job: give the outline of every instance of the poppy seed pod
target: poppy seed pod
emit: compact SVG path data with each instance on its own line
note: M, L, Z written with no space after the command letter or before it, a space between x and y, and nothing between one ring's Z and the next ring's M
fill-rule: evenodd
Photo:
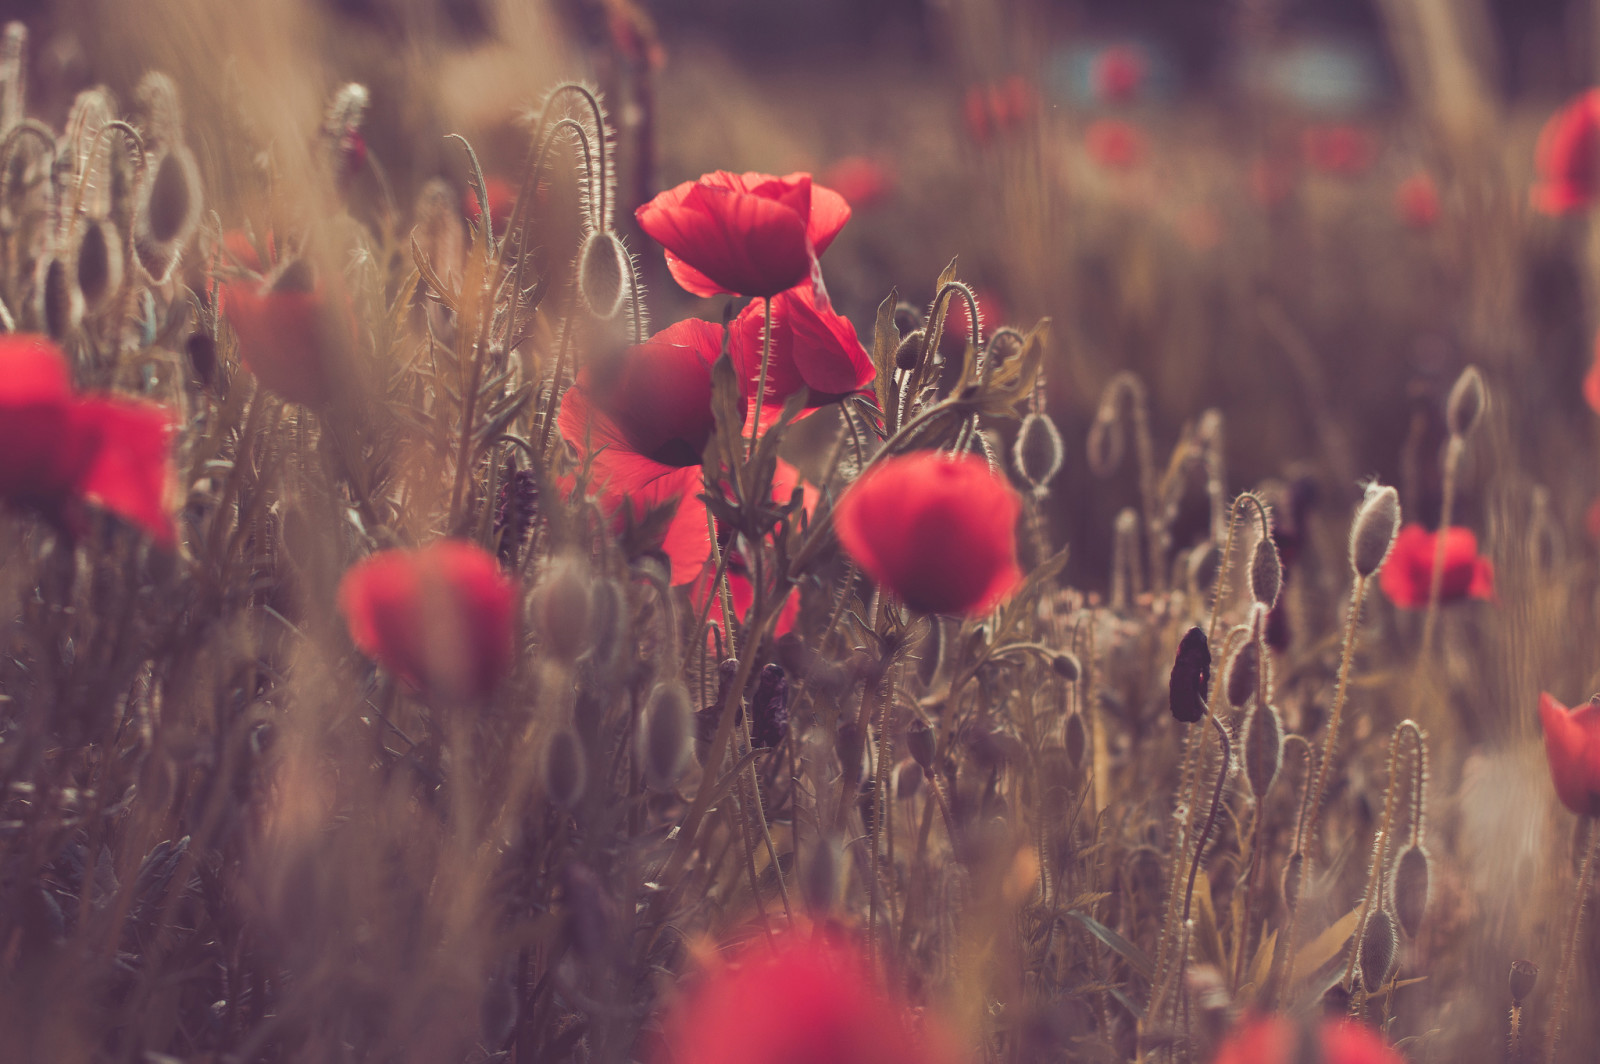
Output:
M1539 973L1539 966L1530 960L1519 959L1511 962L1509 973L1509 992L1515 1005L1522 1006L1535 987Z
M1450 391L1446 406L1446 424L1452 436L1464 438L1471 434L1476 427L1486 406L1486 391L1482 376L1476 366L1470 365L1463 370Z
M1358 961L1362 986L1370 993L1377 993L1387 981L1394 966L1398 947L1398 941L1394 921L1384 908L1376 908L1369 915L1361 936Z
M568 809L574 808L583 798L587 782L587 765L582 741L576 732L564 727L551 736L544 750L544 783L547 796L555 804Z
M931 771L935 756L937 739L931 726L925 720L917 719L907 728L906 741L907 752L925 772Z
M1408 938L1415 939L1426 911L1430 888L1430 864L1425 850L1420 845L1411 845L1402 854L1395 869L1392 894L1395 911L1401 928Z
M646 783L651 789L660 792L670 791L684 772L691 756L694 722L688 693L681 682L669 681L659 684L653 689L644 708L638 735L638 755Z
M1244 761L1247 779L1253 796L1258 802L1265 798L1281 766L1283 741L1282 723L1276 708L1270 704L1263 704L1252 713L1246 725L1244 739Z
M925 337L925 332L920 328L912 331L904 336L897 347L894 358L897 369L910 372L916 368L920 360L921 352Z
M1253 599L1270 609L1276 604L1282 585L1282 564L1276 546L1271 537L1264 536L1256 542L1252 551L1249 575L1250 588Z
M1205 631L1197 626L1189 629L1180 642L1169 680L1169 708L1174 718L1184 723L1198 722L1206 712L1206 694L1210 683L1212 659Z
M586 240L580 253L579 290L592 313L598 318L609 319L615 316L622 305L628 286L631 268L626 251L617 236L608 230L594 230Z
M1047 491L1049 482L1059 473L1064 457L1064 445L1059 432L1050 417L1044 413L1033 412L1024 417L1013 448L1013 462L1018 473L1031 487L1035 496L1043 496Z
M1063 651L1055 654L1051 660L1052 669L1056 674L1069 682L1076 682L1081 674L1081 665L1077 657L1069 651Z
M1235 708L1245 708L1256 694L1261 680L1261 665L1258 642L1248 638L1230 658L1225 686L1227 701Z
M85 223L76 254L76 273L77 285L84 299L86 311L92 312L100 308L110 296L120 289L122 281L122 243L116 229L106 222L96 220Z
M589 648L591 641L593 602L590 579L577 562L569 559L557 562L545 575L539 586L536 596L535 614L545 648L558 660L570 665Z
M1370 578L1381 568L1394 544L1400 525L1400 506L1397 492L1395 488L1374 483L1368 485L1364 498L1357 508L1350 535L1350 556L1353 569L1360 577Z
M149 162L135 212L133 235L136 258L154 283L163 285L170 276L182 250L198 226L203 207L199 170L192 154L182 144L174 143L170 148Z

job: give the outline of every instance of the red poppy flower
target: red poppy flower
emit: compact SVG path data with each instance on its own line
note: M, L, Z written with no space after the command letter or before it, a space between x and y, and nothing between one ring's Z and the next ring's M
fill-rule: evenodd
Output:
M727 965L705 976L674 1008L665 1020L662 1044L653 1058L661 1064L690 1061L694 1064L952 1064L958 1057L945 1035L930 1028L919 1029L903 999L879 985L868 959L844 945L789 936L770 951L764 943L736 952Z
M815 289L807 283L778 294L772 301L773 323L770 355L763 405L763 418L780 410L785 399L803 387L809 387L808 412L868 387L874 381L875 369L851 322L835 312L825 298L819 300ZM765 301L756 300L747 305L734 321L729 354L752 398L759 382L766 323Z
M1400 220L1408 227L1421 230L1428 229L1437 223L1440 213L1440 202L1438 190L1430 174L1425 171L1420 171L1403 180L1397 187L1395 195L1395 207Z
M1570 710L1547 693L1540 693L1539 712L1543 728L1547 758L1557 794L1563 804L1580 816L1600 816L1600 707L1594 699L1574 710Z
M1398 534L1391 552L1379 575L1379 584L1386 596L1399 607L1406 609L1421 609L1427 607L1438 535L1419 524L1406 524ZM1441 604L1467 598L1489 599L1493 597L1493 567L1489 560L1478 555L1476 535L1469 529L1454 525L1445 532L1444 559L1440 591Z
M481 699L492 693L510 671L513 658L513 584L494 557L476 545L461 540L442 540L418 550L385 550L362 560L345 573L338 591L338 605L357 648L423 692L448 700Z
M1532 205L1541 212L1557 215L1592 206L1600 192L1600 106L1600 89L1590 89L1576 97L1548 120L1541 131L1536 145L1535 162L1539 180L1531 192Z
M1122 44L1106 48L1096 58L1092 67L1091 80L1095 96L1105 103L1124 103L1134 98L1143 84L1146 73L1146 64L1142 51L1130 45Z
M173 425L167 411L154 404L117 396L74 395L67 359L47 337L13 333L0 339L0 499L35 508L59 520L73 521L76 503L91 502L144 528L160 545L171 546L176 534L170 510L172 476L168 460Z
M853 209L865 209L879 205L892 195L896 183L893 169L883 161L865 156L856 155L843 158L829 166L820 179L822 183L838 192Z
M1369 131L1359 126L1346 123L1307 126L1302 135L1302 150L1306 164L1316 170L1332 175L1346 177L1358 176L1366 171L1375 160L1377 149L1375 139Z
M269 282L243 279L226 284L222 310L237 336L241 360L262 385L287 400L310 406L323 405L334 395L337 359L342 356L349 323L347 306L341 311L322 283L313 281L308 268L295 262Z
M503 234L509 222L512 208L516 200L518 189L505 179L498 176L485 176L485 188L495 235ZM478 200L476 191L470 184L463 190L462 201L463 217L476 228L481 224L481 206Z
M1146 153L1146 141L1143 133L1133 124L1118 119L1101 119L1091 124L1086 131L1085 146L1092 159L1099 165L1107 169L1130 170L1140 165Z
M927 451L887 459L851 484L836 504L835 525L840 543L865 572L909 605L924 612L983 616L1014 590L1021 578L1016 556L1015 525L1022 507L1019 495L979 457L969 454L953 458Z
M1377 1032L1362 1024L1342 1019L1325 1019L1315 1028L1298 1026L1295 1021L1283 1016L1266 1016L1245 1021L1235 1029L1219 1048L1212 1064L1289 1064L1306 1058L1300 1050L1305 1042L1314 1042L1312 1057L1324 1064L1404 1064L1404 1058L1384 1041Z
M669 270L681 286L695 295L712 296L725 293L769 297L799 284L813 273L816 259L833 240L850 216L850 207L837 192L814 183L809 173L795 173L782 177L752 172L741 175L718 170L664 192L637 209L636 218L642 230L665 248Z
M1593 362L1583 381L1582 392L1587 403L1596 413L1600 413L1600 337L1597 337L1596 349Z

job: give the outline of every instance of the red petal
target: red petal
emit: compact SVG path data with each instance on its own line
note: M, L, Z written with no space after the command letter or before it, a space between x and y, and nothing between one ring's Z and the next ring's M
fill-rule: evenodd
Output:
M71 373L66 358L57 346L46 337L35 334L10 334L0 336L0 409L29 404L56 403L69 399L72 393Z
M753 296L772 295L803 281L810 271L812 253L806 237L806 217L782 202L709 184L688 183L660 195L637 210L636 217L645 232L715 287L709 291L690 278L694 294L711 295L726 292Z
M1540 694L1539 708L1549 768L1558 797L1572 811L1582 816L1594 815L1600 811L1600 736L1597 731L1596 709L1590 705L1574 713L1547 693Z
M263 386L287 400L311 406L323 405L333 394L332 360L336 357L336 346L331 343L329 309L321 291L266 290L255 281L239 281L226 286L224 314L237 335L241 360Z
M73 419L83 432L92 433L98 441L79 484L82 497L142 527L160 545L169 547L175 542L176 531L172 515L173 473L169 460L171 440L175 427L167 410L154 404L120 397L87 398L74 405Z

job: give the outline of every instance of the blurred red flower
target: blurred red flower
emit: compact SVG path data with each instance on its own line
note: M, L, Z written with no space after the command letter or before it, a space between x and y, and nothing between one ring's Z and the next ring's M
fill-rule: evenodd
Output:
M1547 120L1537 140L1535 159L1538 181L1531 193L1532 206L1544 213L1558 215L1591 206L1600 194L1600 110L1600 89L1590 89L1579 95Z
M777 294L772 301L773 324L770 356L763 405L763 422L780 410L784 401L802 387L810 388L806 411L812 411L870 386L876 369L850 321L839 314L807 283ZM765 301L757 300L748 304L732 323L729 354L752 400L759 381L766 323Z
M1349 177L1359 176L1370 168L1376 157L1377 147L1374 136L1365 128L1350 123L1333 123L1308 126L1302 133L1302 151L1306 164L1313 169L1336 176Z
M77 521L76 505L87 501L141 526L159 545L172 546L177 535L170 510L172 475L169 463L170 442L174 427L169 413L155 404L114 395L75 395L64 354L47 338L29 333L0 336L0 498L36 509L72 527Z
M838 192L853 209L865 209L879 205L892 195L896 182L892 167L880 160L860 155L844 157L830 165L820 178L822 184Z
M1095 59L1091 73L1092 88L1097 99L1107 103L1126 103L1137 95L1145 79L1146 65L1143 53L1132 45L1121 44L1107 47Z
M1089 125L1085 135L1085 146L1092 159L1101 166L1109 169L1128 170L1139 166L1146 154L1146 139L1141 130L1130 122L1114 119L1100 119Z
M474 544L459 540L442 540L417 550L387 549L358 562L345 573L338 590L338 606L358 649L428 695L452 700L483 699L492 693L510 671L514 654L514 584L493 556Z
M1570 709L1546 693L1541 693L1539 707L1547 757L1557 795L1564 805L1580 816L1600 816L1600 705L1593 699L1576 709Z
M342 355L353 328L349 305L331 297L327 286L314 279L305 262L295 262L267 281L244 277L224 285L223 314L237 335L240 359L263 386L287 400L315 407L325 403L334 395L337 361Z
M799 284L814 274L816 259L829 245L850 217L850 205L835 191L814 183L809 173L795 173L782 177L752 172L740 175L719 170L661 193L635 211L642 230L665 248L669 271L683 288L701 297L726 293L769 297Z
M1600 413L1600 336L1597 336L1594 358L1582 384L1582 393L1587 403L1596 413Z
M1438 189L1430 174L1425 171L1419 171L1404 180L1397 186L1395 196L1396 211L1403 224L1414 229L1429 229L1437 223L1441 210Z
M496 175L487 175L484 182L494 233L499 236L505 232L519 190L507 180ZM462 190L462 216L476 228L481 224L481 207L475 190L470 183Z
M1405 609L1421 609L1427 607L1438 534L1412 522L1402 527L1397 536L1392 550L1379 575L1379 584L1385 595L1398 606ZM1454 525L1445 531L1444 560L1440 591L1441 604L1467 598L1489 599L1493 597L1493 567L1489 560L1478 555L1476 536L1469 528Z
M844 945L789 935L770 952L765 943L735 952L728 964L708 974L679 1001L665 1019L662 1043L653 1059L660 1064L933 1064L953 1064L959 1057L946 1035L916 1024L904 1000L880 986L867 957Z
M952 458L936 452L925 451L887 459L850 485L836 504L835 523L840 543L865 572L916 610L983 616L1014 590L1022 577L1016 558L1015 525L1021 510L1020 496L980 458L970 454Z
M1386 1043L1377 1032L1360 1023L1341 1019L1324 1019L1318 1027L1302 1026L1284 1016L1265 1016L1241 1022L1219 1048L1212 1064L1293 1064L1304 1059L1315 1059L1324 1064L1404 1064L1404 1058ZM1310 1050L1309 1058L1301 1049Z

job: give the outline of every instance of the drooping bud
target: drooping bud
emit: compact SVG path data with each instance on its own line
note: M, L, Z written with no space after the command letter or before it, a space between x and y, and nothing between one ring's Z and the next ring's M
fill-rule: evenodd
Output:
M593 599L590 579L577 561L568 559L556 562L546 573L535 594L535 615L545 648L557 660L571 664L590 647Z
M905 335L897 347L894 357L895 365L897 369L909 372L915 369L919 361L925 336L924 330L918 328Z
M751 737L753 745L758 748L778 747L787 735L789 718L788 707L789 682L782 667L776 664L767 664L763 668L751 699Z
M658 684L652 691L643 711L638 733L638 754L647 786L658 792L668 792L673 788L687 767L691 755L694 723L688 692L680 682L674 680Z
M1303 854L1297 850L1290 855L1285 864L1282 874L1281 890L1284 906L1291 911L1297 903L1302 883L1304 862Z
M1056 674L1069 682L1076 682L1081 674L1081 664L1076 656L1068 650L1055 653L1051 660L1052 669Z
M1387 981L1395 963L1398 946L1398 941L1393 919L1384 908L1376 908L1369 916L1361 937L1358 960L1362 986L1370 993L1377 993Z
M1096 476L1107 477L1121 464L1124 448L1124 442L1122 428L1113 405L1108 416L1104 407L1092 424L1086 446L1086 459L1091 470Z
M1248 637L1230 659L1225 686L1227 701L1235 708L1245 708L1255 696L1261 680L1261 665L1258 642Z
M198 226L203 206L199 170L192 154L182 143L174 143L149 163L136 208L133 233L135 253L141 265L155 284L164 284L170 276L182 250Z
M1179 645L1169 681L1169 708L1174 718L1184 723L1198 722L1206 712L1205 700L1211 677L1211 656L1205 630L1193 626L1183 637Z
M1430 888L1430 865L1426 852L1421 846L1412 845L1405 850L1398 861L1394 875L1392 896L1395 912L1401 928L1408 938L1415 939L1419 930L1426 911Z
M563 727L551 736L544 750L544 782L546 795L555 804L571 810L580 802L585 792L587 780L587 765L582 741L575 731Z
M1470 435L1476 427L1486 406L1486 389L1480 372L1476 366L1469 365L1462 372L1454 384L1448 397L1446 407L1446 422L1450 434L1455 437L1464 438Z
M579 288L585 302L596 317L607 320L615 316L623 304L623 298L628 288L631 269L626 250L615 234L607 230L594 230L586 240L580 253Z
M1511 962L1509 974L1509 991L1514 1004L1521 1008L1535 987L1540 970L1538 965L1530 960L1519 959Z
M1258 540L1252 551L1249 575L1250 588L1253 599L1270 609L1276 604L1282 585L1282 568L1276 545L1270 537L1264 536Z
M1350 532L1350 556L1353 569L1361 577L1370 578L1380 569L1389 554L1399 530L1401 514L1398 493L1394 487L1374 483L1368 485L1364 498L1357 509Z
M89 313L98 310L108 298L120 289L122 281L122 244L116 229L105 221L91 220L85 223L76 254L77 284Z
M1263 704L1252 713L1245 727L1244 744L1244 761L1247 779L1253 796L1258 802L1264 799L1281 766L1283 741L1282 723L1276 708L1270 704Z
M38 317L46 333L56 340L63 340L75 334L81 325L85 307L84 298L77 285L74 274L62 258L52 257L42 261L38 292Z
M925 772L930 772L935 759L937 738L931 726L920 718L913 721L907 730L906 743L908 753Z
M1082 769L1088 746L1088 736L1082 713L1074 712L1067 716L1063 727L1065 752L1070 763L1074 769Z
M1035 496L1041 497L1047 492L1049 483L1061 469L1064 456L1064 447L1059 431L1047 414L1032 412L1024 417L1013 448L1013 462L1018 473L1031 487Z

